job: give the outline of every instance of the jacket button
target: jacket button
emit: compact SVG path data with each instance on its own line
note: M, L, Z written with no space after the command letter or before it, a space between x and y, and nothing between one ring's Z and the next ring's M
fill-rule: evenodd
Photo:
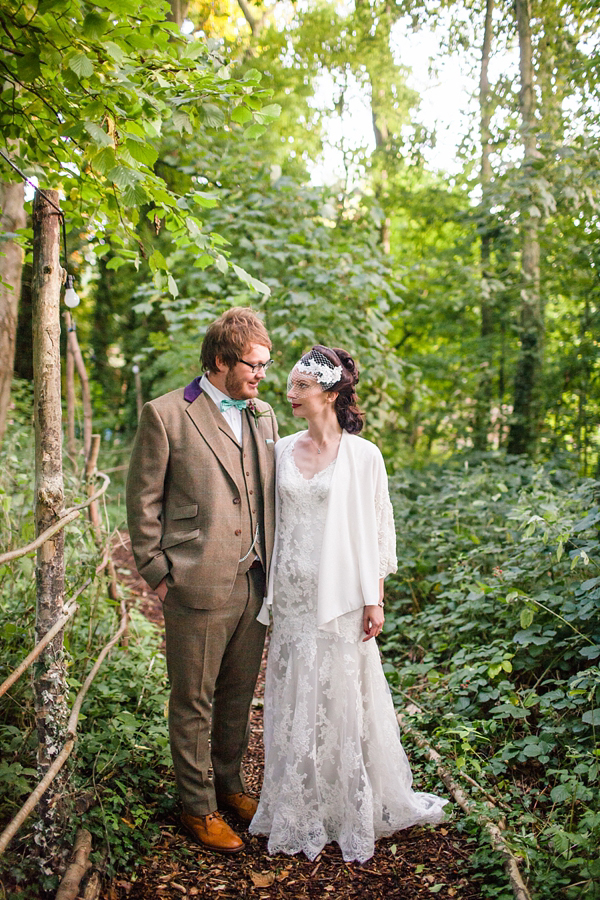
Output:
M241 501L239 497L237 497L233 499L233 504L238 505L236 504L240 504Z
M250 496L251 495L253 494L253 490L251 488L249 491Z
M236 529L234 533L235 533L236 537L237 536L241 535L241 529Z

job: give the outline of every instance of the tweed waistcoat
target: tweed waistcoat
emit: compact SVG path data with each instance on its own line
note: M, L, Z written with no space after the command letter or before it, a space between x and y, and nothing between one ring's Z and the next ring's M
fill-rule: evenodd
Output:
M252 544L258 523L263 521L263 501L258 462L256 443L247 418L248 412L242 415L242 447L227 432L233 446L231 460L235 468L235 480L238 487L241 517L241 557L247 554ZM254 548L244 561L239 563L238 574L248 571L257 555L265 567L264 550L264 541L259 529L258 537Z

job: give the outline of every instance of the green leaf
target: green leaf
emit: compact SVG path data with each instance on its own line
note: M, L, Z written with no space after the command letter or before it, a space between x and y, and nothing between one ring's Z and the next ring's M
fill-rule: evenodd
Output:
M148 143L144 143L134 140L127 140L125 143L127 149L135 161L152 167L158 157L158 153L156 149Z
M108 21L101 15L91 10L85 17L82 28L85 36L92 39L97 39L101 37L108 28Z
M256 139L264 134L266 129L263 125L254 124L245 129L244 133L244 137L248 139Z
M74 54L68 61L68 66L79 78L90 77L94 72L94 67L92 62L86 54L80 51Z
M228 270L228 266L227 262L225 258L222 254L218 254L216 258L215 263L217 267L222 274L226 274Z
M585 712L582 717L582 721L587 724L595 726L600 726L600 707L595 709Z
M520 624L522 629L526 629L532 624L534 616L533 612L530 608L526 607L521 611L520 618Z
M270 295L271 291L269 287L261 281L252 276L241 267L233 264L233 268L234 272L239 279L259 293L263 294L266 298Z
M258 84L261 80L262 76L261 72L256 69L250 69L243 75L242 81L246 84Z
M165 259L162 253L156 248L151 255L148 260L149 265L152 271L155 272L160 269L160 270L167 271L168 267Z
M240 105L235 108L231 115L231 120L239 124L245 124L253 119L252 113L246 106Z
M201 105L204 123L209 127L213 127L217 128L224 124L225 118L223 111L219 107L214 104L209 103L205 103Z
M104 43L104 48L115 62L120 65L125 57L125 51L119 45L112 41L108 41Z
M84 124L85 129L95 143L103 147L114 147L114 141L111 135L108 134L103 128L92 122L86 121Z
M139 177L137 172L127 166L121 165L116 165L108 174L109 179L122 189L125 189L126 187L135 185Z
M179 292L177 284L175 280L171 274L169 274L167 280L168 289L170 294L175 298L179 295Z

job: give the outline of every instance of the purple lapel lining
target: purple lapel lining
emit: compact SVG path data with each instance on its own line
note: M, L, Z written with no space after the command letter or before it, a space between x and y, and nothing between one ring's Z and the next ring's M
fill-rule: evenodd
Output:
M194 401L204 392L200 385L201 376L198 376L189 384L185 387L184 392L184 400L189 403Z

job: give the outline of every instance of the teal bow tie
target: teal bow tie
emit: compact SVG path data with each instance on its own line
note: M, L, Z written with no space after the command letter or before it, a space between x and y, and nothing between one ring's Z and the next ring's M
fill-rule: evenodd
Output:
M242 410L246 408L247 404L247 400L239 400L231 398L224 398L220 403L220 411L223 412L232 407Z

